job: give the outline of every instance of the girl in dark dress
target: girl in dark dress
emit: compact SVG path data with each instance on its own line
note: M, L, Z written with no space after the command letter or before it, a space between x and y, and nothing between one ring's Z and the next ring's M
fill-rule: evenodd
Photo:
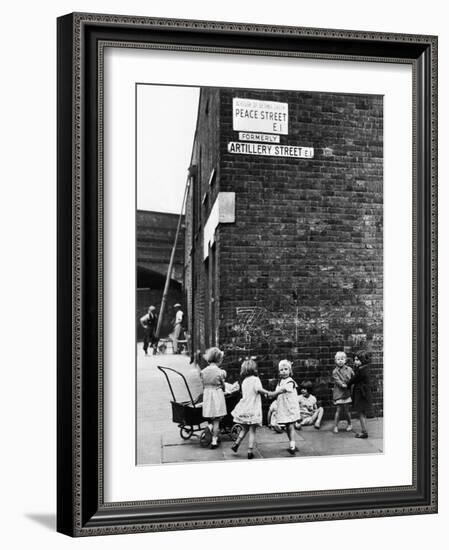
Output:
M364 439L368 438L366 415L372 403L371 391L369 373L370 354L365 351L359 351L354 356L354 367L355 373L349 381L348 383L348 387L352 386L353 400L353 407L359 414L359 418L361 426L361 432L355 434L356 438Z

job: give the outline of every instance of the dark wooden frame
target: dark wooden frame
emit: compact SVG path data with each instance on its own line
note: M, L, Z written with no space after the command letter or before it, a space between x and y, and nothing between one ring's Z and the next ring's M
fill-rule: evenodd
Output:
M188 21L90 14L72 14L58 18L58 473L57 530L75 536L260 524L427 513L437 512L437 382L436 378L437 344L437 218L437 37L410 35L196 21ZM104 503L102 472L102 367L102 52L105 44L121 47L145 47L200 51L222 51L227 54L284 55L320 58L407 63L413 66L413 195L413 228L414 234L413 287L413 482L411 486L280 494L136 502Z

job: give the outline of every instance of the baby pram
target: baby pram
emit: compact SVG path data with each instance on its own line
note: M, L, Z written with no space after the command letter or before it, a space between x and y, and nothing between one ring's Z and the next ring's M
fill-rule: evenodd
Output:
M200 425L206 421L202 415L202 406L197 404L199 399L194 399L189 386L185 377L182 373L171 368L158 366L158 368L164 375L167 381L173 400L171 401L172 413L172 421L179 425L181 438L186 440L191 438L195 433L204 430ZM170 378L168 373L173 373L177 376L181 377L184 383L189 399L184 401L177 400L174 391Z
M208 421L202 416L202 393L194 399L186 378L183 374L173 368L158 366L158 368L164 375L167 381L173 400L171 401L172 413L172 421L177 424L180 429L180 435L182 439L187 440L194 435L200 438L200 444L207 447L211 441L211 435L208 427L203 425ZM240 425L234 424L232 416L230 413L237 403L239 399L239 395L238 390L225 395L227 415L221 419L220 426L220 434L227 434L235 441L241 429ZM177 401L173 387L168 373L173 373L182 378L189 400ZM197 432L201 432L198 436Z

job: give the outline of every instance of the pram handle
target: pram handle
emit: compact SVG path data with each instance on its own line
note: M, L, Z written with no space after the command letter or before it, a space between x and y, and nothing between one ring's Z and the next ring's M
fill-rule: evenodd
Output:
M196 406L191 392L186 379L184 375L178 371L172 368L166 367L157 366L157 367L164 375L165 376L171 392L174 402L177 402L173 389L168 376L166 372L164 371L171 371L178 375L183 379L192 404L195 409L197 407Z

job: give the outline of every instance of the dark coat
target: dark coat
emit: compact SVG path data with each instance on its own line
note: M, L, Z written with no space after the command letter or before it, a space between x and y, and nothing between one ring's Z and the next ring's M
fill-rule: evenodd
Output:
M372 402L371 387L369 375L369 367L366 365L361 365L356 371L348 383L352 388L353 409L366 414L371 406Z

